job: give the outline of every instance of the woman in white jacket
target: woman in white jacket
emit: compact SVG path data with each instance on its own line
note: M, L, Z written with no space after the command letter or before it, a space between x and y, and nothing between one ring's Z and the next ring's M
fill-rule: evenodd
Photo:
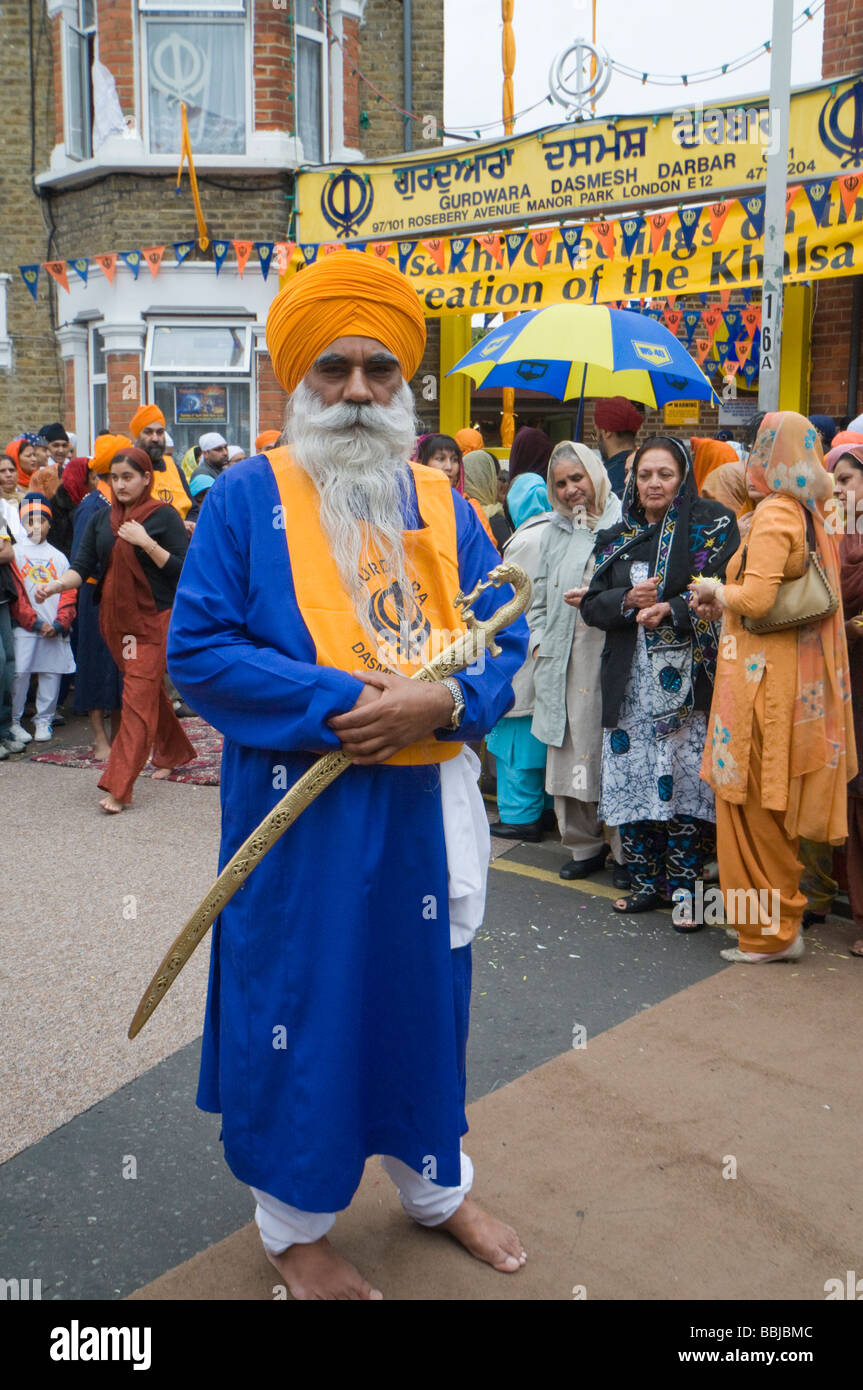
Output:
M591 578L596 534L620 520L620 501L612 491L608 475L597 455L583 444L564 440L556 446L549 461L547 489L553 512L543 540L541 561L528 614L531 653L535 658L534 677L536 700L531 732L548 747L546 790L552 794L562 842L570 851L571 860L560 869L562 879L582 878L603 867L608 848L597 814L602 748L600 665L605 635L587 626L577 608ZM608 836L618 866L622 860L617 831Z

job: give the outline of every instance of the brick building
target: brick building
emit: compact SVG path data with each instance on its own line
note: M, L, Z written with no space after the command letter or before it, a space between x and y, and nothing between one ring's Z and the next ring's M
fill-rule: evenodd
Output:
M811 340L810 410L840 418L863 412L863 355L860 348L863 335L863 275L820 280L814 287L815 303ZM842 0L826 0L822 60L822 76L829 79L863 67L863 5Z
M201 433L203 409L212 427L246 448L259 430L280 425L284 400L274 381L263 339L265 317L277 283L274 265L266 282L253 252L241 277L232 251L217 276L211 250L178 261L172 243L195 239L195 214L187 173L175 193L180 150L179 102L185 99L201 199L210 239L274 242L291 239L295 174L299 165L396 153L406 147L405 119L370 87L404 105L403 0L6 0L0 18L0 59L4 96L4 196L0 210L0 437L7 439L48 419L62 419L84 450L101 428L124 429L141 400L156 399L164 410L178 455ZM411 54L412 109L443 119L443 0L425 0L414 8ZM35 304L17 270L19 265L89 256L86 283L69 268L67 293L43 272ZM165 246L157 276L143 263L136 277L120 258L109 280L93 255Z

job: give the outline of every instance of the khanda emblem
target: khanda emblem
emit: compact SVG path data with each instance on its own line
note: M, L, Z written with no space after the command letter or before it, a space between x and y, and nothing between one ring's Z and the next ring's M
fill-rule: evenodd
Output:
M324 186L321 196L321 210L326 220L338 236L352 237L371 212L374 200L372 183L368 176L362 176L346 166L339 174L330 177Z
M412 594L406 594L396 582L374 592L369 601L369 617L373 628L380 640L382 645L394 651L399 661L414 662L420 659L431 634L431 626Z
M169 488L162 488L157 490L156 495L160 501L166 504L171 504L173 501L173 494Z
M819 117L819 134L822 142L829 151L841 159L842 167L858 164L863 156L863 80L858 80L844 92L826 100Z

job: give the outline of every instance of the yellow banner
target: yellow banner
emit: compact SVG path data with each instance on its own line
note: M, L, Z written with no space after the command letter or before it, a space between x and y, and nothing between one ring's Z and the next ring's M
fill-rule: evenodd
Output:
M767 154L781 134L766 95L740 102L681 108L656 114L614 117L550 128L502 141L448 146L383 162L368 161L354 166L326 166L297 175L298 242L321 243L337 240L407 238L613 213L753 193L765 182ZM789 183L830 177L863 164L863 78L856 75L795 92L791 98L788 168Z

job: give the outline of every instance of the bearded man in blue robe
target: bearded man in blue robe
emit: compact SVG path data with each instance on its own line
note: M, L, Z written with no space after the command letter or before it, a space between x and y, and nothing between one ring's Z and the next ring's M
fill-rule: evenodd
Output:
M452 600L484 579L500 558L475 515L440 472L410 463L416 428L408 380L420 366L426 329L415 291L389 262L347 251L331 255L292 277L274 300L267 321L267 343L277 379L290 395L283 445L224 471L210 491L182 573L169 638L169 670L183 697L224 735L220 869L321 752L342 748L353 764L309 806L253 872L214 925L198 1106L221 1114L225 1158L236 1177L252 1187L264 1249L296 1299L382 1297L326 1239L337 1211L349 1205L370 1155L380 1155L408 1215L423 1226L444 1230L500 1272L516 1273L526 1259L518 1235L472 1200L473 1167L463 1148L471 941L484 910L489 834L469 741L479 741L512 704L511 678L526 656L527 626L520 618L497 634L501 652L442 684L407 679L464 627ZM478 619L487 619L512 592L486 590L474 605Z

